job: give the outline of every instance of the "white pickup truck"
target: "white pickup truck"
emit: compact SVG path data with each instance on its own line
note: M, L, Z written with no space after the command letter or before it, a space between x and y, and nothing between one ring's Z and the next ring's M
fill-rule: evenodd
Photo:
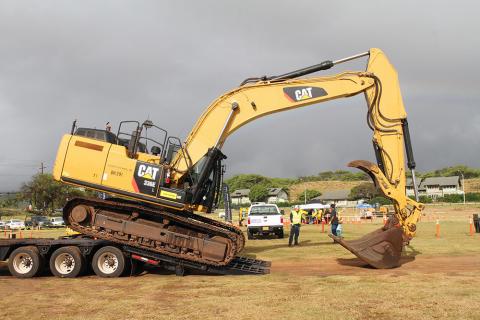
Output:
M251 205L248 211L247 233L248 239L253 239L255 235L259 235L263 236L271 234L275 234L280 238L284 238L283 221L283 216L276 204L270 204L261 203Z

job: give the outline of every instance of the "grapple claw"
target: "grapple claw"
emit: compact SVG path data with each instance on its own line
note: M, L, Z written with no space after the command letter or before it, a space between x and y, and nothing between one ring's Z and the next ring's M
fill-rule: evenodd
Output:
M377 269L385 269L394 268L400 266L400 261L403 245L403 232L401 228L393 227L386 229L382 227L356 240L346 241L342 238L329 234L330 237L359 258Z

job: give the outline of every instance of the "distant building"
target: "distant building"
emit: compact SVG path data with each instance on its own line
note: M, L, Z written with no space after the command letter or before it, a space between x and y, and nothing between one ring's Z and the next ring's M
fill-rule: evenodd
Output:
M268 188L268 196L266 200L267 203L283 203L288 202L288 192L281 188ZM249 197L250 189L238 189L231 193L232 205L243 205L252 203Z
M269 188L268 190L268 194L267 203L275 203L275 204L279 203L283 203L288 202L288 194L284 189L280 188Z
M350 194L350 190L336 190L332 191L327 191L325 192L321 195L310 200L313 202L317 202L319 201L326 204L331 204L333 203L337 205L335 206L342 207L354 207L357 205L358 201L352 201L348 199Z
M232 205L240 205L249 204L250 202L249 196L250 190L251 189L238 189L231 193L231 197Z
M421 190L420 195L425 195L434 199L447 195L454 194L463 194L462 187L462 182L459 176L452 176L450 177L432 177L423 179L420 185L419 189Z
M415 194L414 190L413 181L411 178L407 178L406 181L406 195L410 197L411 196L413 197ZM417 178L416 181L417 187L417 191L418 189L420 194L420 188L421 180L423 179Z

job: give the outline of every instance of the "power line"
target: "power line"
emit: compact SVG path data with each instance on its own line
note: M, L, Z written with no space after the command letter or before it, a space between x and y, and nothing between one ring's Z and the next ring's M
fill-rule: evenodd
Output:
M0 166L3 167L14 167L31 168L37 168L38 166L38 164L12 164L0 163Z
M20 162L37 163L41 161L43 160L37 159L39 160L33 159L22 159L6 158L0 157L0 162L11 162L16 163Z

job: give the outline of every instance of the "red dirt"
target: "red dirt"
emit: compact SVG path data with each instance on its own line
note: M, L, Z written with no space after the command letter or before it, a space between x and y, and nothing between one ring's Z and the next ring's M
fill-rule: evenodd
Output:
M369 266L364 262L357 258L346 259L342 258L328 258L297 261L285 260L276 261L272 263L271 273L279 273L290 274L300 276L323 276L346 275L358 276L381 275L391 275L396 276L407 275L411 273L428 274L441 273L453 276L458 273L471 272L477 272L480 268L480 255L464 256L434 256L430 257L423 255L415 257L406 257L402 258L402 266L392 269L375 269ZM0 262L0 277L9 276L8 268L5 262Z
M437 273L444 273L450 275L454 275L458 272L477 272L480 267L480 255L474 255L472 256L440 256L430 257L422 256L402 258L402 266L392 269L374 269L369 266L358 258L344 259L329 258L296 262L290 261L277 261L272 264L271 273L282 273L293 274L303 276L321 276L344 275L392 275L396 276L405 275L412 273L428 274Z

